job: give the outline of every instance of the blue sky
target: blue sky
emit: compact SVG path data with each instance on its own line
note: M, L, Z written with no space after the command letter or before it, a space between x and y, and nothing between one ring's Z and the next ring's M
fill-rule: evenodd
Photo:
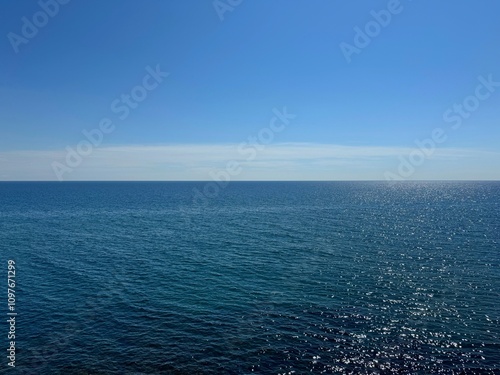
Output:
M178 1L72 0L62 5L55 0L43 0L55 14L30 39L21 33L25 21L43 20L43 5L34 1L1 1L0 84L0 180L57 180L139 179L150 180L209 180L216 171L227 169L227 161L236 160L242 169L232 179L383 179L390 175L403 179L500 179L500 87L482 88L489 98L469 99L470 110L460 121L460 127L453 129L455 122L443 120L443 114L476 93L476 88L486 80L500 83L500 3L496 1L392 1L219 0ZM123 119L112 108L112 103L143 83L148 67L170 73ZM253 159L238 150L238 146L268 127L276 112L285 109L294 116L282 131L274 132L272 141L258 145ZM103 117L113 121L113 130L74 164L67 164L68 147L77 151L77 145L86 139L81 132L98 128ZM391 16L362 49L355 46L356 26L365 33L369 24L376 29L374 13ZM416 141L430 138L436 128L443 128L447 136L420 162ZM340 47L343 42L359 49L348 62ZM27 42L12 43L13 33ZM410 172L400 173L409 162Z

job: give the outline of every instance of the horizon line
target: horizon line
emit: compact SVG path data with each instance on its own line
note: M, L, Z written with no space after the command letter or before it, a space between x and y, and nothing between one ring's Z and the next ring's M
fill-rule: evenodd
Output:
M54 180L0 180L0 183L37 183L44 182L48 183L52 182L57 183L68 183L91 182L156 182L160 183L171 182L180 182L184 183L188 182L195 183L224 182L228 184L233 183L262 182L385 182L389 184L400 183L423 182L500 182L500 179L419 179L397 180L391 180L391 181L380 179L358 179L354 180L244 180L226 181L204 180L66 180L62 181Z

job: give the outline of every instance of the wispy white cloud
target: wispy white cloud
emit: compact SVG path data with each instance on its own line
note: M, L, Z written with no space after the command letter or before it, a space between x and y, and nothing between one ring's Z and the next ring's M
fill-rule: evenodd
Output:
M76 168L72 172L65 175L65 180L210 180L209 172L225 168L228 161L233 160L240 162L242 172L233 180L301 180L384 179L384 171L397 165L399 156L408 155L414 148L396 147L349 146L321 144L295 143L272 144L256 152L256 159L248 160L250 153L241 153L236 144L187 144L146 146L142 145L110 146L97 148ZM475 149L441 148L436 150L426 163L413 178L419 179L500 179L500 153ZM0 152L0 180L57 180L51 165L55 161L64 162L67 150L27 150Z

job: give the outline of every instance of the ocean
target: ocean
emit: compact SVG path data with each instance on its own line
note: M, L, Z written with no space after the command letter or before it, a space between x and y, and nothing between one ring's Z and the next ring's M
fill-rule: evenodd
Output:
M193 200L193 189L203 190L205 182L0 182L0 272L4 285L0 299L2 358L0 373L25 374L462 374L500 374L500 182L232 182L203 203ZM16 369L8 367L7 274L8 260L15 261Z

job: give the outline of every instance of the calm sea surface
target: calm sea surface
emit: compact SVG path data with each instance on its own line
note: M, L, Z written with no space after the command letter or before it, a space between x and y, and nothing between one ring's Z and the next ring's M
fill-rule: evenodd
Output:
M388 184L380 182L233 182L205 205L193 204L193 188L203 189L205 183L0 183L0 279L5 280L0 299L2 357L0 373L23 374L456 374L500 374L500 182L445 182ZM16 260L17 272L16 371L7 368L7 260Z

